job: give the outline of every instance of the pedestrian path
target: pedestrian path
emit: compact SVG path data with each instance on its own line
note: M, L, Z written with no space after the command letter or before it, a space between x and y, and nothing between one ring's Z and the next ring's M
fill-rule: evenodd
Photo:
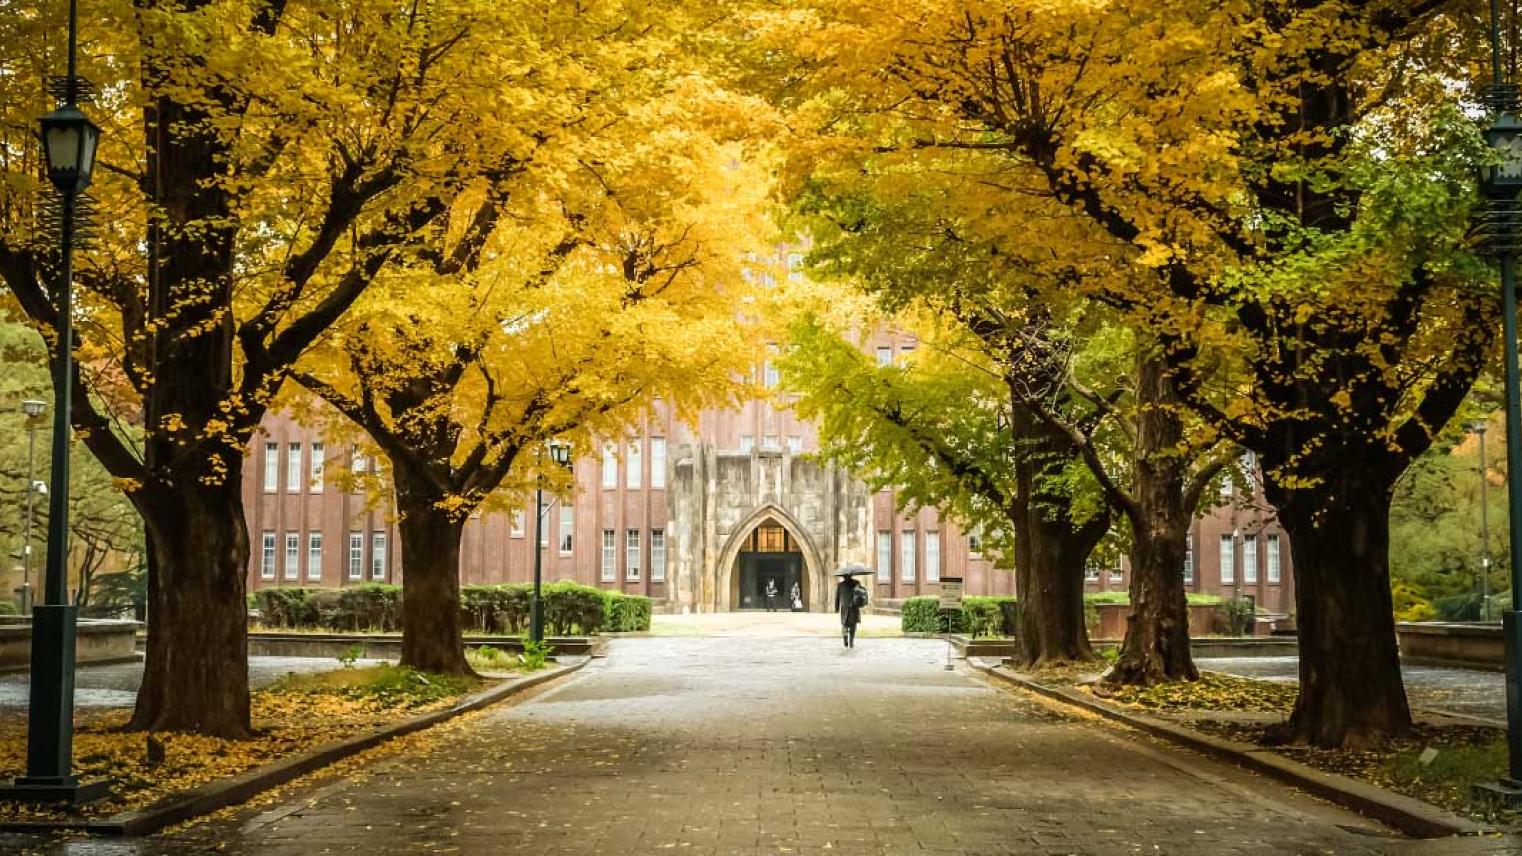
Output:
M491 710L428 751L375 762L357 777L319 782L257 807L162 838L67 853L216 853L269 855L434 853L633 854L1258 854L1503 853L1495 841L1412 843L1350 813L1251 775L992 686L964 668L946 671L944 642L921 639L868 639L848 652L833 637L623 639L579 675L531 700Z

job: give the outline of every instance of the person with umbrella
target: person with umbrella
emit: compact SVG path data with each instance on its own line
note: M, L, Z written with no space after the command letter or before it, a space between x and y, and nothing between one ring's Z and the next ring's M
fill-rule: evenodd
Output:
M865 587L855 577L872 575L872 571L860 565L848 565L834 575L842 579L837 585L835 593L835 607L841 620L844 645L849 648L853 647L857 627L861 619L861 612L868 602L868 595Z

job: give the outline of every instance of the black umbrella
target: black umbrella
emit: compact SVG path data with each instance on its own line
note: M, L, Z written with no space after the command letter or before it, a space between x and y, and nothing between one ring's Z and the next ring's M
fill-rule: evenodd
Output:
M871 569L859 564L846 565L833 576L842 577L872 576L875 572Z

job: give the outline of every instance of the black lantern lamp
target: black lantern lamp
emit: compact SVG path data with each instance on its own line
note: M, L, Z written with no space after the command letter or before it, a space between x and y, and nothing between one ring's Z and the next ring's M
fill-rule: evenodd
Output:
M538 482L535 493L535 519L533 576L530 607L530 639L536 643L542 643L544 638L542 590L543 533L544 516L547 511L543 496L543 473L537 476ZM569 443L553 438L542 447L541 454L547 452L550 460L557 466L570 470L572 457L572 447Z
M1495 161L1484 169L1484 184L1488 196L1513 198L1522 187L1522 121L1508 112L1499 114L1483 133L1488 146L1496 156Z
M41 118L41 138L46 159L48 178L66 198L80 193L90 186L100 129L72 104L66 104Z
M571 444L558 440L552 440L548 443L548 447L551 460L556 464L562 467L569 467L571 460Z

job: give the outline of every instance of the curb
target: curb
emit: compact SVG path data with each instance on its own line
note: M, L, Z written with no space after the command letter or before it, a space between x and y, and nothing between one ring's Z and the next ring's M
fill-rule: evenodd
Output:
M1283 782L1417 838L1440 838L1461 835L1477 835L1490 831L1487 827L1427 803L1337 774L1328 773L1252 745L1215 737L1165 721L1112 706L1070 690L1044 686L990 666L972 663L973 667L993 677L1044 697L1077 707L1152 735Z
M61 831L85 832L111 836L142 836L219 809L244 802L258 794L390 740L432 727L453 718L494 704L524 691L580 670L592 661L589 657L579 662L507 682L463 699L453 707L416 716L373 731L323 745L305 754L290 758L185 792L162 804L120 813L100 821L52 822L0 822L0 832L43 833Z

